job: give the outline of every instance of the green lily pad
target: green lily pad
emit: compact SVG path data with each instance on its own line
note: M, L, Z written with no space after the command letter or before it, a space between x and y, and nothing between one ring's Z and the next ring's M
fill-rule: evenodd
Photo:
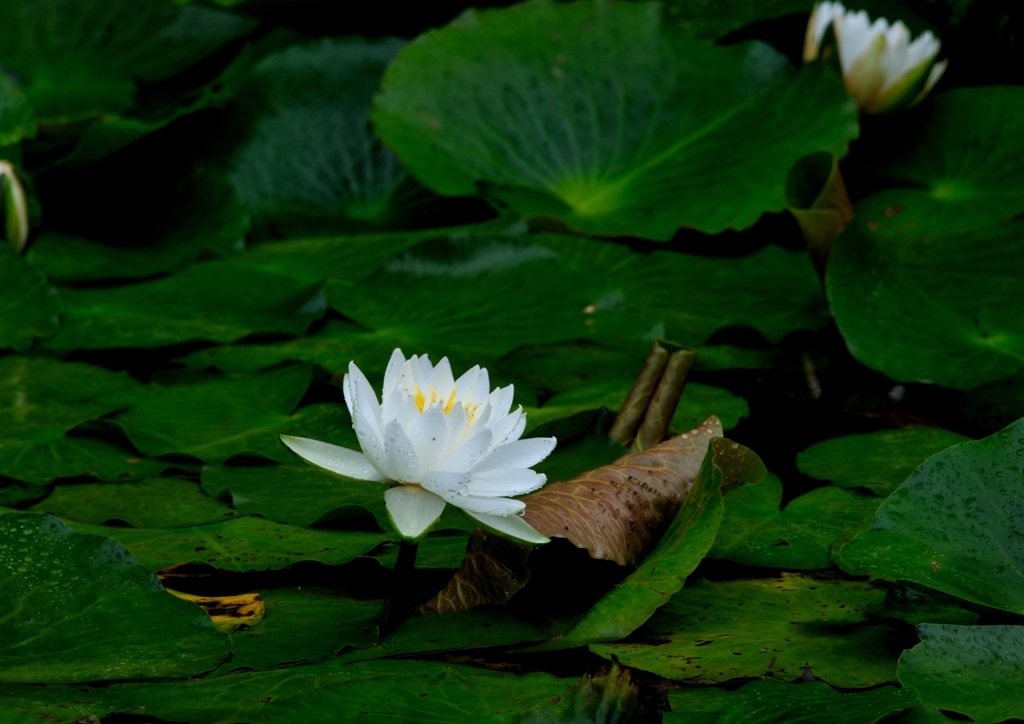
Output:
M1019 485L1024 463L1024 419L985 439L956 446L930 457L881 505L869 530L859 535L840 552L844 563L880 578L912 581L972 602L1024 614L1024 544L1021 540L1018 518L1024 505L1024 494Z
M186 267L207 251L224 256L242 243L249 228L249 215L233 188L224 180L201 175L185 184L174 175L145 183L148 193L145 204L104 227L101 241L44 230L25 254L29 262L52 280L59 283L105 280L143 279Z
M829 258L827 288L836 322L855 358L897 380L925 380L962 390L1007 377L1024 366L1024 310L1017 292L1024 279L1018 265L1006 263L1024 253L1022 159L1024 148L1024 89L1009 86L959 89L938 96L907 117L879 169L914 186L877 193L856 205L856 218L838 238Z
M356 600L330 589L313 586L302 586L297 588L275 589L260 592L260 598L264 601L265 613L262 622L231 634L231 645L234 657L221 668L226 671L244 667L262 671L274 669L280 664L307 661L318 663L330 659L343 648L352 647L363 649L377 642L376 619L380 616L382 604L380 600Z
M881 496L887 496L900 486L914 470L929 457L951 446L970 441L967 437L943 430L921 426L834 438L817 444L798 454L797 465L801 472L819 480L827 480L842 488L864 487Z
M26 97L15 81L6 73L0 73L0 146L8 146L16 144L24 138L32 138L36 132L36 126L31 107Z
M882 501L878 498L859 495L834 486L818 488L796 498L780 509L783 492L782 482L774 474L757 483L744 485L729 492L725 497L725 513L714 546L708 555L754 566L791 569L818 569L831 567L832 548L848 527L869 520Z
M87 437L60 437L51 442L9 441L0 442L0 474L34 484L44 484L56 479L86 476L109 482L122 482L142 479L159 475L172 466L172 463L145 457L129 446L102 439Z
M633 384L634 380L625 376L583 386L563 392L547 400L541 408L527 408L527 431L533 431L542 425L561 418L570 417L585 411L595 411L603 406L617 414ZM740 418L749 415L749 408L745 400L721 388L691 382L686 384L670 424L670 428L679 432L691 430L712 414L720 418L724 431L735 427Z
M716 582L700 580L676 593L628 642L591 645L591 650L604 657L616 656L624 664L668 678L703 684L717 683L740 677L770 677L785 681L797 679L809 668L814 676L841 688L858 688L896 681L896 656L888 650L891 628L869 622L867 607L884 601L885 591L865 583L815 578L785 573L781 578Z
M234 508L245 515L261 515L271 520L301 527L348 516L372 515L382 530L390 530L390 524L384 504L385 486L379 483L351 480L340 480L305 465L249 466L206 466L202 473L202 487L210 495L216 498L229 500Z
M542 344L582 339L628 349L640 362L654 338L669 338L692 345L702 345L715 330L728 325L751 326L773 341L798 328L816 328L826 319L820 287L808 258L770 246L750 256L734 259L699 257L670 252L638 254L624 246L577 237L540 235L523 238L488 236L426 242L396 257L373 276L355 284L330 282L325 289L330 306L367 329L361 342L370 350L401 348L449 355L456 367L487 363L524 343ZM700 295L680 294L680 289L700 288Z
M143 565L155 571L184 563L200 563L231 571L276 570L304 560L317 561L331 565L340 565L368 552L386 539L385 534L359 531L333 531L306 529L276 523L255 517L239 517L225 522L186 528L141 529L99 526L67 521L75 531L111 537L126 548Z
M529 345L516 349L498 361L498 368L507 374L526 381L537 391L558 394L606 380L637 375L642 366L642 361L623 350L580 340L543 345ZM728 345L712 345L699 348L693 370L751 369L770 368L771 351L757 349L746 349Z
M224 261L214 261L196 265L168 278L117 287L92 289L63 288L61 292L66 309L61 330L44 345L45 349L60 352L78 349L98 349L122 347L156 347L192 341L230 342L251 334L264 333L302 334L326 310L323 297L317 285L300 283L287 277L258 271Z
M394 222L409 194L416 193L394 153L383 146L370 129L369 106L385 67L405 43L396 37L370 41L357 38L320 40L285 48L261 60L238 91L225 134L228 173L252 212L255 227L262 233L292 234L321 229L352 230Z
M249 19L193 5L179 6L154 0L115 0L111 2L59 0L42 4L28 0L15 0L7 6L7 21L0 35L0 54L6 66L17 73L38 119L50 125L128 109L135 103L136 80L149 81L164 79L196 62L230 40L248 31L254 25Z
M228 724L268 717L276 724L329 724L340 721L412 721L434 724L463 724L468 721L483 724L514 724L523 711L534 705L557 698L571 681L540 672L524 674L497 672L436 662L393 660L349 664L331 663L310 667L289 667L275 671L196 679L184 682L117 684L106 687L45 687L7 686L0 689L0 703L20 714L37 716L44 712L69 722L85 716L105 717L116 711L170 721L187 721L193 724Z
M6 682L68 682L139 678L189 677L215 668L228 654L227 642L214 629L207 614L191 603L174 598L164 590L156 576L143 568L121 545L107 538L76 533L53 516L24 513L0 514L0 627L0 679Z
M236 455L252 455L287 463L295 458L279 441L279 435L285 433L323 440L348 447L358 447L347 410L340 404L315 404L293 412L313 378L311 370L307 365L297 365L248 377L224 378L213 376L208 380L164 386L151 386L132 409L115 419L138 449L150 455L186 454L211 463L221 463Z
M376 130L386 144L395 149L408 171L430 189L445 195L469 195L483 189L524 216L551 216L581 232L668 240L683 224L710 233L751 226L765 212L783 210L785 176L794 161L814 151L827 150L844 157L848 142L858 134L856 114L836 73L818 63L795 72L782 55L763 43L713 46L667 28L657 3L624 4L532 2L498 10L470 11L445 28L424 33L400 53L384 76L373 114Z
M1007 625L967 626L924 624L917 628L921 643L901 656L899 664L900 682L919 695L924 703L940 709L966 714L979 724L994 724L1010 719L1024 719L1024 705L1019 694L1024 681L1024 627Z
M377 337L358 325L335 319L328 319L318 331L310 336L269 344L236 344L200 350L181 360L191 369L204 369L215 367L222 372L235 373L250 373L260 371L287 361L313 362L332 373L346 370L349 362L354 361L368 374L378 374L381 378L395 346L395 340Z
M82 423L128 407L141 388L140 384L125 373L115 373L86 363L68 362L41 357L7 356L0 359L0 398L3 402L0 429L3 439L30 442L49 442L63 437L65 432Z
M871 724L913 706L918 699L912 692L894 687L882 687L864 692L840 693L821 682L790 684L769 680L763 680L748 684L734 692L726 692L720 689L706 689L670 691L668 697L673 712L662 717L665 724L689 723L730 724L791 724L795 722L815 722L819 724Z
M62 302L56 291L43 276L5 244L0 251L0 286L4 291L1 307L3 313L0 317L0 348L24 351L31 346L34 340L48 337L55 333L59 326L59 316L63 309Z
M496 607L482 607L454 613L405 618L394 632L383 638L375 645L364 649L345 652L339 658L344 663L405 655L510 645L541 640L546 634L529 623Z
M677 26L698 38L714 40L759 21L781 17L787 15L806 15L812 7L801 0L665 0L664 9L667 22Z
M234 517L235 511L207 496L196 483L177 478L155 478L136 482L117 484L104 483L57 485L50 496L29 509L35 512L47 512L63 519L101 525L111 520L123 521L137 528L178 528L219 522Z
M392 529L384 503L385 486L379 483L354 480L342 480L325 474L306 465L280 465L276 466L206 466L202 473L202 487L210 496L230 502L235 509L246 515L259 515L274 521L302 527L320 523L338 526L340 521L360 519L371 516L382 532ZM471 530L472 526L451 506L447 506L434 530ZM358 450L358 442L352 441L344 445Z

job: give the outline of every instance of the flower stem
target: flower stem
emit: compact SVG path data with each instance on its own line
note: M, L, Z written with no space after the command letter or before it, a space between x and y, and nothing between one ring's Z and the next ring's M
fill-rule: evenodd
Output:
M395 565L391 591L385 616L380 628L381 635L385 635L394 631L408 612L411 605L413 581L418 544L402 540L399 544L398 558Z

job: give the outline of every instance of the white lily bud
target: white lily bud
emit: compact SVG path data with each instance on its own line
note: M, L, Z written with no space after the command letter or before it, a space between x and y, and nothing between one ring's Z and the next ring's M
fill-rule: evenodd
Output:
M942 43L928 30L912 41L908 28L900 21L891 24L883 17L872 22L866 12L849 12L840 2L823 2L816 5L809 21L805 37L804 60L810 62L821 57L823 40L829 27L833 29L844 83L849 94L863 113L878 114L906 108L922 100L940 79L947 66L947 61L934 62Z
M26 193L13 165L7 161L0 161L0 187L4 196L6 237L13 248L19 253L23 251L28 240L29 228L28 214Z

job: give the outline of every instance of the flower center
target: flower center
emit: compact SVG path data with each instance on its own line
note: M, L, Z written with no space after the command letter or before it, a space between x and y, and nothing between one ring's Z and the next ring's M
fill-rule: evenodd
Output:
M414 385L414 400L421 415L425 408L437 402L437 395L435 390L431 387L426 388L430 396L429 403L427 400L427 396L419 385ZM457 388L453 387L450 395L444 406L443 411L446 416L454 406L457 392Z

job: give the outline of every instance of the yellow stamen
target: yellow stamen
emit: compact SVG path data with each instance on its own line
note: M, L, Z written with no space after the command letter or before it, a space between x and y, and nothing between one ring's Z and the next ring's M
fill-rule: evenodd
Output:
M445 405L444 412L446 416L453 407L455 402L456 395L457 389L453 387L449 398Z
M414 400L420 413L423 413L426 399L424 394L418 385L414 385L415 389L414 396Z
M467 429L472 423L476 413L480 406L480 403L472 404L467 403L464 407L468 413L467 422Z

